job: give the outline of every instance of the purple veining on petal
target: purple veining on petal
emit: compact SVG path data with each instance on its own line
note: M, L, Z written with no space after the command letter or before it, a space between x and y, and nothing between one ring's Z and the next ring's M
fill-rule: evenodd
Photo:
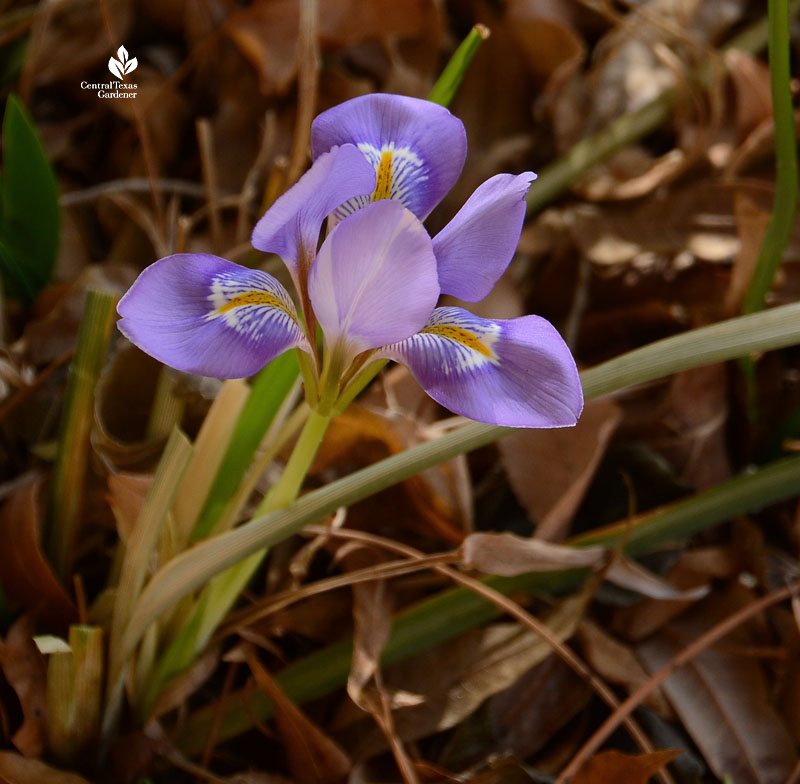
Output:
M356 145L376 171L378 179L372 198L394 198L423 220L457 181L464 164L467 146L463 124L444 107L425 100L389 94L371 94L347 101L320 114L312 124L312 155L316 159L334 146L350 142ZM370 202L370 195L348 201L336 212L339 219Z
M142 350L168 365L186 372L221 378L247 377L257 372L276 356L293 347L308 348L291 299L286 291L275 278L262 271L248 269L210 254L178 254L162 259L145 269L119 303L118 312L123 317L118 323L119 330Z
M447 307L436 309L424 330L408 339L381 349L381 355L405 363L428 394L451 411L481 422L505 426L547 428L575 425L583 406L583 396L578 372L570 351L557 331L544 319L534 316L492 321L480 318L460 308Z

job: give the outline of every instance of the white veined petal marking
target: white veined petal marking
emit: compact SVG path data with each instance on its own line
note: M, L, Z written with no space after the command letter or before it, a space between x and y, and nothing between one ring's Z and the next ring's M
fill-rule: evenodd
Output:
M363 142L357 144L359 149L376 170L376 186L371 196L357 196L342 204L335 212L336 219L340 220L371 202L389 198L399 201L407 208L411 209L413 205L409 195L418 184L428 180L423 160L409 147L397 147L394 142L383 145L380 149L369 143Z
M481 324L471 320L462 324L451 316L440 320L435 313L430 322L416 337L424 341L429 349L440 353L441 371L446 375L472 372L489 364L497 366L501 362L493 348L500 334L500 325L491 323Z
M239 280L236 276L225 274L218 275L211 282L211 293L207 296L213 308L206 317L207 321L222 318L228 326L244 336L255 337L266 328L278 322L284 327L300 329L293 303L284 290L269 276L254 270L247 281Z

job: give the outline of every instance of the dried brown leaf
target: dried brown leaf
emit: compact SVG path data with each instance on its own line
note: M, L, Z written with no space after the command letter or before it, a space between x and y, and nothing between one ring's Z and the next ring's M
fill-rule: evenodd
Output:
M583 769L572 780L573 784L629 784L648 784L652 776L661 770L682 751L668 749L637 755L630 755L614 750L604 751L591 758Z
M552 650L548 644L532 631L514 624L495 624L484 629L477 629L433 649L387 668L384 674L386 689L393 693L402 691L423 695L424 703L395 710L394 725L397 736L404 741L414 740L454 726L475 711L485 699L512 685L525 672L549 656ZM365 724L358 714L345 703L333 723L354 743L353 759L358 760L368 758L386 747L381 732ZM584 601L571 600L565 602L547 618L547 625L560 641L572 636L584 609Z
M494 575L511 576L538 571L548 571L584 567L595 568L604 564L608 557L608 550L601 546L579 548L557 545L534 538L523 538L510 533L476 533L468 536L464 541L460 549L461 560L465 568L471 569Z
M39 760L24 757L9 751L0 751L0 779L6 784L91 784L88 780L74 773L63 771L46 764Z
M563 539L611 438L622 416L619 406L611 400L593 402L587 405L577 425L573 428L546 430L520 430L501 440L499 446L503 464L514 492L532 520L537 526L536 533L539 538L550 540Z
M47 25L43 25L34 41L34 51L29 51L28 55L36 84L48 84L85 78L92 70L95 65L107 62L110 46L105 26L103 6L90 0L78 0L66 6L54 6L52 15ZM105 10L114 21L116 32L121 38L126 35L133 18L134 8L124 0L109 0Z
M16 747L25 757L40 757L45 748L46 738L46 666L44 658L33 640L33 623L31 615L22 615L10 628L4 642L0 643L0 666L6 679L17 695L23 712L23 723L10 739Z
M459 551L464 567L495 575L510 576L539 571L550 571L580 567L598 569L604 567L610 557L609 551L600 545L580 548L557 545L534 538L523 538L510 533L474 533L465 538ZM604 574L606 579L622 587L655 599L694 600L701 598L707 593L707 587L701 586L686 590L679 590L633 561L623 556L613 557Z
M305 715L283 692L260 662L254 648L250 645L245 645L245 655L250 669L258 685L271 699L275 707L275 723L281 738L293 779L298 784L332 784L345 780L350 769L350 762L345 752Z
M532 3L528 0L512 0L507 9L507 18L509 26L525 57L528 66L534 75L548 79L553 79L561 83L578 68L585 56L586 47L579 35L562 19L545 16L540 3Z
M606 579L619 586L653 599L662 600L679 600L689 602L699 600L709 592L709 586L703 585L683 590L679 590L662 578L647 570L633 560L623 557L616 557L611 563L605 574Z
M671 675L662 688L714 773L720 778L728 775L738 784L784 784L797 762L794 744L786 727L771 704L768 685L759 662L755 659L720 647L705 650ZM687 643L750 602L750 594L743 587L734 585L724 592L717 591L692 610L671 623L669 627L638 646L637 653L649 671L654 674L679 653ZM747 627L740 627L726 639L726 643L754 644L751 632Z
M225 779L226 784L294 784L291 780L278 775L264 772L248 772L237 774L228 779Z
M524 759L546 747L556 733L587 705L593 694L592 687L557 656L551 656L527 672L508 689L492 698L490 702L492 725L497 727L501 734L493 750L498 753L508 750Z
M257 0L246 8L238 10L227 17L226 32L258 73L262 92L266 95L283 95L295 80L298 70L297 42L299 31L299 0ZM389 0L376 0L366 3L355 0L340 0L336 2L319 3L319 38L329 46L349 45L373 39L385 39L395 36L408 37L425 33L425 25L430 19L431 0L408 0L401 5Z
M145 499L153 481L152 475L133 474L122 472L109 474L107 499L117 524L117 532L122 542L126 544L133 530Z
M137 348L123 344L103 370L96 389L95 402L95 423L92 433L92 444L96 452L112 469L141 470L151 465L163 447L163 441L146 440L145 434L160 369L160 364Z
M711 579L730 579L738 573L741 567L740 560L732 549L716 548L702 548L683 553L669 572L666 579L678 593L687 592L708 585ZM646 599L630 607L622 608L615 614L614 629L628 640L641 640L658 630L689 607L693 600L684 598L662 600Z
M586 660L603 679L611 683L623 686L631 693L648 681L650 677L630 647L612 636L598 625L585 618L578 628L578 637ZM647 696L645 704L664 717L671 718L674 714L660 689Z
M373 710L372 701L365 698L364 690L375 675L380 664L380 654L391 632L392 616L391 607L385 581L375 581L353 585L353 595L354 635L352 664L347 684L348 694L355 703L366 710Z
M724 53L725 65L735 90L736 128L737 139L742 140L759 125L764 121L772 118L772 104L769 69L766 64L749 53L735 49L729 49Z
M7 594L13 601L18 602L42 620L50 630L63 632L71 622L77 620L77 609L57 579L41 549L42 517L39 497L42 481L38 479L15 492L6 502L0 511L0 537L4 543L0 551L0 579Z
M460 542L463 537L464 496L460 481L462 476L457 459L429 469L382 493L351 508L348 513L349 526L356 527L367 526L387 535L395 535L410 528L424 536L435 536L447 542ZM402 411L387 413L360 405L354 405L331 422L311 471L329 481L332 475L340 475L406 449L429 438L429 434L416 418Z

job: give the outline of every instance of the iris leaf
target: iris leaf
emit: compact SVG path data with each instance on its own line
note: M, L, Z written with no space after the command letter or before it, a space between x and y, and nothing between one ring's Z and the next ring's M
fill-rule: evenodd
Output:
M30 117L18 99L13 95L8 99L3 124L3 171L0 183L0 273L6 290L10 296L30 302L51 280L58 250L60 218L56 178Z

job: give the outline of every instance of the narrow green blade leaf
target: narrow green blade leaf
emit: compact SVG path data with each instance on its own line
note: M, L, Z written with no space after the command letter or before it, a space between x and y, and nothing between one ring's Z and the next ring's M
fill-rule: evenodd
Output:
M490 31L484 25L478 24L473 27L454 53L429 94L428 100L443 106L448 106L454 97L472 60L481 44L489 37Z
M17 98L12 95L7 102L3 126L3 174L0 193L0 269L6 289L11 296L23 297L30 300L51 280L59 245L59 230L60 218L56 178L31 119Z
M192 541L204 538L212 532L217 521L236 491L252 461L257 448L294 383L299 373L295 352L287 352L275 359L259 373L254 382L248 399L241 414L192 535Z
M798 194L798 173L797 144L791 83L790 50L790 12L787 0L769 0L768 7L770 79L775 130L776 188L772 213L745 299L743 313L751 313L762 309L776 273L791 238L797 216Z

